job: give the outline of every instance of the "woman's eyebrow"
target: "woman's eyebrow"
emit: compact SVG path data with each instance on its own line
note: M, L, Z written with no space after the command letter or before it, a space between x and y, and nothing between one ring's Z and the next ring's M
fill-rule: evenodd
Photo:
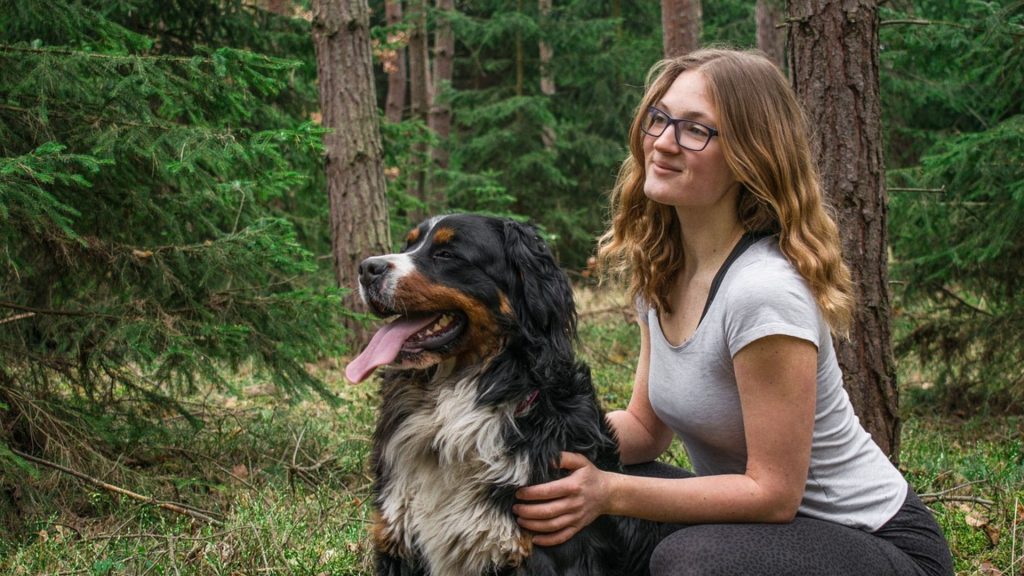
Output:
M685 110L678 114L670 110L663 101L659 100L654 106L670 115L673 118L679 118L691 120L710 121L711 117L707 114L703 112L691 110Z

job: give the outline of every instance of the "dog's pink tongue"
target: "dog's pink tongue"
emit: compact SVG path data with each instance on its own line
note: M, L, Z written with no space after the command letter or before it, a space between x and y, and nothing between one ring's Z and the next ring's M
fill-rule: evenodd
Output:
M378 330L362 353L347 365L345 371L346 378L353 383L358 383L364 380L378 367L391 363L397 356L402 346L408 338L429 325L437 319L438 315L424 317L410 318L402 317L384 326Z

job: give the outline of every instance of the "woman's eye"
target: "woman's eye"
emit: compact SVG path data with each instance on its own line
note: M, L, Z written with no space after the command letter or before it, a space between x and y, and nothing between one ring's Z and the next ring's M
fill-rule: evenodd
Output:
M691 124L686 128L687 132L695 136L701 137L705 137L708 135L708 131L700 125Z

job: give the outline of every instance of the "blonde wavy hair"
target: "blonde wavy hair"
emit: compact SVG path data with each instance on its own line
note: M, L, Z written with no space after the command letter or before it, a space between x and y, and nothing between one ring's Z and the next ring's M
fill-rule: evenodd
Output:
M629 155L623 163L610 197L611 225L598 242L599 270L627 280L632 299L641 298L657 309L671 312L668 296L673 280L684 266L680 225L672 207L651 201L644 193L645 169L641 122L649 107L658 102L681 73L694 69L703 75L708 96L717 111L719 136L726 162L741 185L737 206L738 218L746 230L777 234L780 249L809 285L821 311L833 332L843 335L848 331L854 303L849 270L843 262L837 226L826 210L819 178L811 153L806 120L796 97L780 70L760 52L723 49L706 49L658 62L648 73L645 94L637 109L629 133Z

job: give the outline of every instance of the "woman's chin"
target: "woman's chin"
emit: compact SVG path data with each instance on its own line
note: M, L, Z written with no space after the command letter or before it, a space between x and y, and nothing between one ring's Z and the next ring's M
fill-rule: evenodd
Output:
M645 184L644 189L644 193L647 198L652 201L660 204L673 205L673 201L677 199L678 193L675 188L664 182L653 182L649 179Z

